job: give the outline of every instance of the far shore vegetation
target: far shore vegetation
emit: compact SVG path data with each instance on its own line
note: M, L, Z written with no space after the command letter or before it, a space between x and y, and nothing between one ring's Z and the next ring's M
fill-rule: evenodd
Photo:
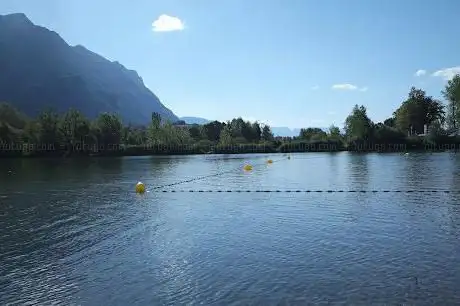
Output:
M146 126L135 126L123 123L117 114L103 113L94 119L86 118L79 110L71 109L62 115L51 109L45 109L35 118L29 118L8 103L0 103L0 157L73 156L110 156L198 154L214 153L218 154L312 152L354 151L365 152L403 152L415 150L456 150L460 148L460 137L458 132L460 127L460 75L456 75L446 85L442 93L445 103L428 96L423 90L412 87L407 97L389 119L375 123L370 120L365 106L356 105L345 120L344 133L336 126L331 126L328 131L313 127L303 128L297 137L274 137L269 126L258 122L248 122L239 117L225 123L216 121L203 125L188 125L183 122L165 122L158 113L153 113L150 124Z

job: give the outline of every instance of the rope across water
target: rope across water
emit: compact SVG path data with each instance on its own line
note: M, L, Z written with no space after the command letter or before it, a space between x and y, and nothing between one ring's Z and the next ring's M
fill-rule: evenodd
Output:
M243 167L239 166L238 167L212 174L193 178L176 182L152 187L152 190L157 190L162 189L168 187L176 186L182 184L188 183L196 181L219 176L237 171L237 170L241 170L242 168ZM273 163L288 159L290 158L288 157L284 157L277 160L272 160ZM260 165L268 163L265 160L264 162L259 164L254 164L256 165Z
M233 190L202 190L200 189L196 190L192 189L188 190L167 190L156 190L152 192L175 193L439 193L456 194L460 194L460 190L307 190L249 190L251 189L245 190L241 189Z
M214 177L220 176L240 170L241 172L242 166L240 166L224 171L212 174L179 181L172 183L151 187L151 191L158 193L425 193L423 194L431 193L460 194L460 190L437 190L433 189L417 190L347 190L343 189L331 190L298 189L294 190L284 189L231 189L225 190L219 189L215 190L209 189L164 189L166 188ZM271 162L274 163L289 159L290 159L289 155ZM262 163L253 164L256 166L266 164L266 160Z

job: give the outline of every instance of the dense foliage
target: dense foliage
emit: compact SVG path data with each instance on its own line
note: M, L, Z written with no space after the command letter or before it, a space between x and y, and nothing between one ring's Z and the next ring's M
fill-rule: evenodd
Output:
M7 103L0 103L0 155L5 156L81 155L101 154L108 155L231 153L269 152L324 151L356 150L363 151L397 151L415 149L449 149L460 143L457 134L460 123L460 74L447 83L442 93L446 100L447 106L428 95L421 89L411 88L407 98L394 113L392 117L376 124L369 118L365 106L356 105L345 120L344 133L336 126L331 126L328 131L313 127L301 129L299 137L274 137L269 126L256 122L249 122L239 118L224 122L214 121L204 125L187 125L183 122L170 123L166 121L157 113L152 113L151 122L148 126L125 125L117 114L103 113L93 120L87 119L79 110L71 109L61 115L51 109L43 110L37 118L29 118ZM428 133L424 134L427 126Z

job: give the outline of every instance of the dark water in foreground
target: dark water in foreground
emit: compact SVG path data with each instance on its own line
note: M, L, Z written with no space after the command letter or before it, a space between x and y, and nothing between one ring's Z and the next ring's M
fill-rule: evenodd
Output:
M176 186L181 189L347 189L371 190L444 189L460 190L460 156L448 153L399 155L395 154L344 154L300 154L270 165L261 164L269 157L263 155L156 158L144 157L112 159L66 160L1 160L0 168L0 305L38 304L43 305L155 305L163 304L246 305L341 303L357 305L408 303L450 305L460 302L460 194L425 193L147 193L141 197L133 192L135 183L142 179L148 188L234 168L248 161L255 165L250 174L239 170L220 176Z

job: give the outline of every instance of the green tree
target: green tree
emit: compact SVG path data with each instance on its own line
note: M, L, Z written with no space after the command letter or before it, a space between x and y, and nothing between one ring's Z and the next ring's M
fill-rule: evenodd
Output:
M202 127L198 125L194 125L189 128L189 130L190 136L195 140L197 141L201 139L202 139Z
M162 143L164 136L164 131L162 131L161 126L161 117L159 113L152 113L151 122L148 128L147 134L148 142L151 145Z
M39 114L37 119L38 139L40 147L49 150L54 151L60 148L59 144L61 140L61 135L59 127L59 117L57 113L52 109L48 108Z
M117 147L121 142L122 133L122 129L123 125L120 117L116 114L102 113L97 117L95 124L97 139L100 146L105 149L111 150Z
M89 122L82 113L74 109L70 109L69 111L62 116L59 124L60 132L62 135L64 143L71 147L69 149L74 149L76 144L82 144L87 136L88 136L90 131Z
M251 142L255 141L255 136L252 124L251 123L247 121L243 121L241 125L241 135L244 139L247 142Z
M230 129L233 137L236 138L246 138L244 134L248 135L247 123L240 117L239 117L231 120L230 125Z
M3 144L10 144L12 141L12 133L9 127L6 123L0 122L0 145Z
M373 126L373 137L375 141L375 142L383 144L386 143L402 143L406 135L404 133L397 129L382 123L378 123Z
M426 95L425 91L412 87L408 97L395 112L394 115L397 128L405 132L409 131L410 134L415 133L419 134L424 132L424 125L429 125L437 121L442 124L444 123L444 106L438 101L429 96Z
M442 93L444 97L448 102L447 107L447 123L448 129L452 132L457 132L460 127L460 75L458 74L448 81Z
M314 140L323 140L327 138L327 133L320 128L302 128L299 133L299 138L309 141Z
M350 115L346 118L345 123L345 132L347 136L351 139L360 140L369 140L372 135L372 122L368 116L366 108L362 104L361 106L355 105Z
M272 141L274 138L274 136L269 125L264 125L262 129L262 134L261 136L262 140L267 141Z
M3 122L0 122L0 156L9 156L18 154L20 152L13 151L11 145L15 143L16 141L16 136L15 134L9 126L9 125Z
M443 138L447 136L448 132L444 129L440 122L436 121L430 127L428 134L428 139L431 141L436 143L437 142L441 140L441 142Z
M131 135L133 144L138 145L145 145L148 141L148 130L144 128L136 128L132 130Z
M175 127L174 125L168 122L166 123L165 123L161 129L161 136L160 140L162 144L166 144L168 145L175 146L187 144L191 142L190 133L189 135L188 129L180 128Z
M218 121L213 121L203 126L205 134L208 140L215 142L218 142L221 132L225 125L225 123L222 123Z
M130 137L132 132L132 128L131 125L127 125L129 126L125 126L122 128L121 137L121 142L125 144L132 144L131 141L132 139Z
M395 127L395 119L394 117L390 117L390 118L385 119L383 123L385 125L389 127Z
M28 144L38 144L39 140L39 126L36 120L28 120L26 124L22 133L22 141Z
M331 125L329 128L328 134L328 138L335 141L341 140L342 137L341 133L340 128L334 125Z
M152 128L157 129L159 129L161 124L161 115L159 113L153 112L152 115L151 124Z
M222 130L220 136L220 144L224 145L228 145L233 144L232 130L230 125L226 125Z
M9 104L4 102L3 102L1 103L0 104L0 122L2 122L6 123L10 126L17 129L23 129L27 123L28 119L25 115L20 112L15 108Z
M252 125L252 141L259 142L261 140L262 132L260 125L258 122L254 122Z

